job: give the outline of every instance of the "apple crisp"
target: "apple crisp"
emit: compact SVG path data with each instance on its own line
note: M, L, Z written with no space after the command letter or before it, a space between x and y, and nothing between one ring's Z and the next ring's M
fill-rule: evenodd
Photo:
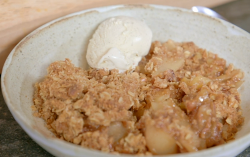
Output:
M34 115L43 119L46 123L46 127L59 138L86 148L97 149L105 152L146 155L157 155L189 152L193 152L219 145L233 139L235 134L244 121L240 105L240 96L237 90L243 82L244 73L240 69L235 69L231 63L227 66L225 60L212 53L198 47L192 42L188 42L180 43L169 40L163 43L157 41L152 43L149 54L143 58L135 70L131 70L121 73L116 69L108 71L101 69L94 69L84 70L73 65L69 59L52 63L48 68L48 74L44 80L35 84L34 105Z

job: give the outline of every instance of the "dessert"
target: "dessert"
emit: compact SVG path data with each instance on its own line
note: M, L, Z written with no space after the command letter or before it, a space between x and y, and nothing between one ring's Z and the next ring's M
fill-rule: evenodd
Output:
M121 73L129 69L129 68L133 69L136 67L143 56L147 55L152 41L152 32L148 26L143 22L131 17L121 16L116 16L118 17L113 17L106 20L101 23L96 30L93 35L89 42L86 57L88 64L93 68L110 70L111 69L118 69Z
M240 95L237 90L243 82L244 74L241 70L237 69L231 64L227 66L225 60L212 53L198 47L192 42L188 42L180 43L169 40L164 43L156 41L152 43L149 53L143 58L135 69L128 70L123 73L119 73L119 69L106 70L106 69L93 68L86 70L74 66L69 59L52 63L48 68L48 74L45 79L35 84L34 105L34 115L44 119L47 128L59 138L86 148L100 150L104 152L144 155L159 155L189 152L193 152L223 144L233 139L235 134L244 121L241 110L240 103Z

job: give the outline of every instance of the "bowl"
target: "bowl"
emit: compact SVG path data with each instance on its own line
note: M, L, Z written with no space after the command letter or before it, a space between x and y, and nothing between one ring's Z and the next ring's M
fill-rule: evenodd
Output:
M245 72L245 80L244 84L239 90L241 94L243 114L245 121L239 132L236 135L236 139L229 143L204 150L194 153L190 153L170 155L175 157L186 156L184 157L235 156L250 145L250 114L248 114L250 107L249 103L250 83L250 65L249 61L250 55L250 34L235 26L225 21L221 20L198 13L194 13L189 10L165 6L155 5L117 5L86 10L79 12L57 19L42 26L24 38L12 51L5 62L1 79L2 91L5 101L8 107L15 119L31 138L47 151L56 156L77 156L81 157L92 156L101 157L116 156L98 151L80 147L56 138L45 128L43 119L33 117L31 106L33 103L34 83L43 79L46 74L46 69L50 63L67 58L71 59L75 65L84 68L88 68L85 56L88 42L90 38L100 22L110 17L121 15L130 16L143 20L151 29L153 33L153 40L166 41L169 39L180 42L187 41L192 41L200 47L217 54ZM130 155L121 155L125 157Z

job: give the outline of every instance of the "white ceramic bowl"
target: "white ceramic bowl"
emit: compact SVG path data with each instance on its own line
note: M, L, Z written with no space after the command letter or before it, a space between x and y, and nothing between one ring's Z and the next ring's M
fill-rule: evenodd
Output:
M250 114L247 113L250 111L250 87L250 73L249 75L250 66L249 62L250 56L250 34L227 22L183 9L164 6L148 5L143 5L129 6L119 5L86 10L63 17L46 24L36 30L26 37L12 50L5 63L1 79L3 96L11 112L16 120L32 139L49 152L56 156L86 156L107 157L112 155L101 152L80 147L55 138L51 134L44 126L44 122L41 119L33 117L31 108L34 89L33 84L43 78L46 74L46 69L50 63L59 60L64 60L66 57L71 59L76 66L87 68L87 63L85 57L86 50L89 39L100 22L109 17L120 15L131 16L143 20L152 29L153 35L153 40L165 41L171 39L178 41L193 41L199 46L217 54L245 72L245 82L240 91L242 98L242 102L243 114L245 118L245 122L241 130L237 133L236 140L226 144L194 153L170 155L177 157L183 156L187 157L230 156L235 156L249 146L250 142Z

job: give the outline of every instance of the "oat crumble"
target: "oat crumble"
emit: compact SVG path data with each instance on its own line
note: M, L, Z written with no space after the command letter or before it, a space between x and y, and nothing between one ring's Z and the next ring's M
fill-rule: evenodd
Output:
M120 73L116 70L107 71L94 69L84 70L74 66L69 59L52 63L48 68L48 74L44 80L35 84L34 104L33 108L35 116L42 118L46 123L46 127L54 133L57 137L72 143L88 148L100 150L104 152L144 155L157 154L168 154L188 152L193 152L219 145L233 139L235 134L244 121L241 110L240 103L240 96L237 90L243 82L244 73L240 69L235 69L233 65L226 66L226 61L214 54L198 47L192 42L188 42L180 43L169 40L163 43L157 41L152 43L149 54L142 59L137 68L133 71L127 71L124 73Z

